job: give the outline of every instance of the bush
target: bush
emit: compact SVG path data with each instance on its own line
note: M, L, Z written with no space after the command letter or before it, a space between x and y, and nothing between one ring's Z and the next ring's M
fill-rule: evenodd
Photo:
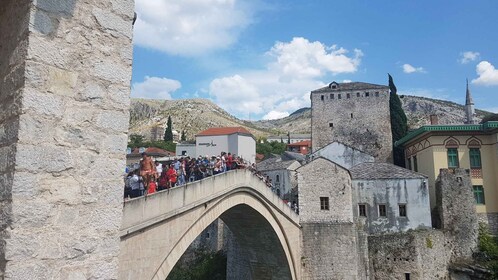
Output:
M203 280L207 279L220 280L226 280L227 259L226 255L221 251L215 253L199 251L201 252L198 252L194 261L185 266L179 266L177 263L167 278L167 280Z
M498 241L497 237L493 236L490 234L488 226L483 223L479 223L479 230L478 245L480 252L485 255L485 259L482 264L488 268L492 272L493 278L491 279L498 279Z

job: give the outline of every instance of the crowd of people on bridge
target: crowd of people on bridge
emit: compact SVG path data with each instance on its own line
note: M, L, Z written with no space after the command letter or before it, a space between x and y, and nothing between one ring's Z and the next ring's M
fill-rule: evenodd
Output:
M192 182L235 169L250 167L241 157L228 153L223 152L218 156L208 156L193 158L187 156L164 162L154 161L145 153L142 154L142 158L140 162L140 167L128 173L125 179L125 183L124 198L133 198L178 186L184 185L188 182Z

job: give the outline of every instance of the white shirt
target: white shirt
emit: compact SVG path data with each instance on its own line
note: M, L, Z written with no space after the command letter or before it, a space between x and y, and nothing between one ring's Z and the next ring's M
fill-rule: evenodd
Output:
M138 175L134 174L129 180L130 184L132 190L136 190L141 189L139 190L144 190L144 186L143 183L140 179Z
M162 168L162 164L160 164L156 166L156 172L160 175L161 174L163 169Z

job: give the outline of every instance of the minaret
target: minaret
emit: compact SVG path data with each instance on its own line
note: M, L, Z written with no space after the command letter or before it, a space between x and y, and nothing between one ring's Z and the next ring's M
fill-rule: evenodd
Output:
M475 122L474 116L475 114L474 103L470 92L468 83L468 79L467 78L466 93L466 101L465 105L466 119L465 124L474 124Z

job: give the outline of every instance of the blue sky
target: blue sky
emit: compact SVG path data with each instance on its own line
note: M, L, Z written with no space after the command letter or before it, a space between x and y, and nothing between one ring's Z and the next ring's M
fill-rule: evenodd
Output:
M136 0L137 20L134 31L134 55L132 85L132 97L161 99L208 98L238 118L255 120L283 117L302 107L309 106L309 92L331 82L360 81L387 85L387 72L392 75L400 94L416 95L449 100L459 103L465 103L465 78L469 79L471 91L477 108L498 112L498 1L465 1L461 0L435 1L351 0L345 1L281 0Z

